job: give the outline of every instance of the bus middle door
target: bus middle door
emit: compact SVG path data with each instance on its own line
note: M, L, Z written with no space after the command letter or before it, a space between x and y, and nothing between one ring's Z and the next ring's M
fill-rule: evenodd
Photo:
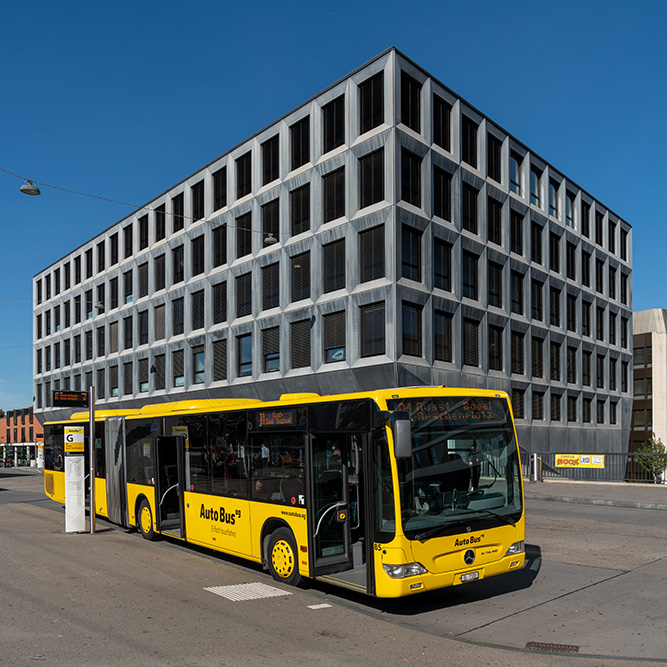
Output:
M352 561L350 545L350 525L351 517L347 467L349 442L349 436L337 435L315 435L310 438L310 491L311 509L309 513L310 531L312 538L311 552L314 556L313 563L314 575L320 575L352 569Z
M156 510L158 529L163 533L177 537L185 538L183 506L183 492L185 480L184 462L185 458L185 438L181 435L174 436L159 436L155 438L156 466Z

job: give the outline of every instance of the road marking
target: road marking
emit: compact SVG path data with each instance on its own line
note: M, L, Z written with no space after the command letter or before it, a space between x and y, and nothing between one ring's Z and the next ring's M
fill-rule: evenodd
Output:
M291 595L292 593L258 582L245 584L213 587L208 587L203 589L233 601L240 601L262 599L287 595Z
M324 603L323 604L311 605L308 606L309 609L316 610L333 607L332 606L332 605Z

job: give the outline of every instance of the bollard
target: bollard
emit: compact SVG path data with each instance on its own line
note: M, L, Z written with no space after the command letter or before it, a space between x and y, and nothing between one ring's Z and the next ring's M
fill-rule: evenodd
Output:
M542 471L542 461L540 456L535 453L531 453L531 481L536 482L543 482Z

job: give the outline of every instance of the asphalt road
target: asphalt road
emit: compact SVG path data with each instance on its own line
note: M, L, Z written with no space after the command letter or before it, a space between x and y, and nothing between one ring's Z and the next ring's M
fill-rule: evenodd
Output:
M319 585L302 590L279 585L257 567L167 541L147 543L140 536L99 521L97 534L66 535L61 508L43 498L39 473L0 471L0 556L3 574L0 580L0 665L102 666L155 665L231 666L242 665L479 665L613 665L665 663L664 621L667 617L667 512L574 506L533 500L528 503L528 567L520 573L400 601L379 601ZM207 588L263 583L281 594L273 598L232 601ZM525 650L527 641L578 646L578 654L537 653Z

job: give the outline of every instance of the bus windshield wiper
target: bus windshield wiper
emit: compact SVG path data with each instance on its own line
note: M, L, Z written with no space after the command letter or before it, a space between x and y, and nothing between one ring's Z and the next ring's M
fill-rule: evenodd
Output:
M421 541L428 539L437 535L450 527L468 523L468 519L460 519L458 520L442 524L421 533L415 535L414 539ZM465 510L456 514L456 516L460 516L463 514L486 514L495 518L508 525L514 526L516 522L502 515L487 509L480 509L478 510Z

